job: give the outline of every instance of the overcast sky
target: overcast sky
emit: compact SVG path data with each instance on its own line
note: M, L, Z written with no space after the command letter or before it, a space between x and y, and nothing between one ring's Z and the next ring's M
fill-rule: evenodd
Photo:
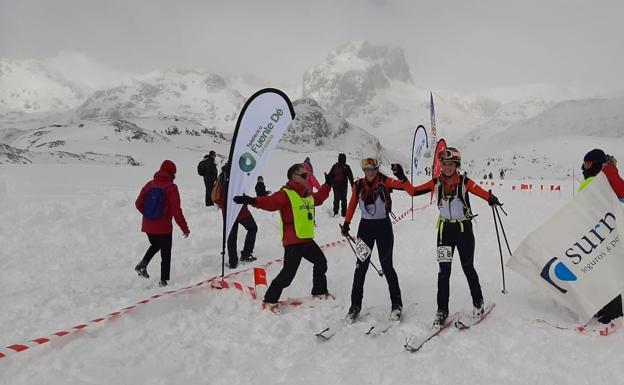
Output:
M247 1L185 0L97 0L0 0L0 57L16 59L51 57L61 50L77 50L109 65L135 72L143 72L174 67L204 69L225 75L250 74L278 83L300 83L304 71L324 59L330 50L350 40L367 40L371 43L403 47L416 84L430 88L445 88L468 91L533 83L583 83L598 87L624 88L624 21L624 2L595 0L442 1L328 0L251 0Z

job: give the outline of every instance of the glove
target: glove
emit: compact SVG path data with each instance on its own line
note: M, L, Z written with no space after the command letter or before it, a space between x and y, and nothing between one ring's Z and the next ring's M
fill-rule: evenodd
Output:
M327 174L326 172L325 175L325 184L332 185L334 181L334 175L331 173Z
M488 204L491 206L502 206L502 205L496 196L490 191L490 195L488 199Z
M612 166L617 167L617 160L614 156L606 154L606 163L609 164L614 165Z
M243 204L254 205L256 202L256 198L248 196L244 194L245 195L239 196L237 196L233 197L233 201L238 204Z
M407 181L407 178L402 167L399 163L396 163L391 165L391 171L392 169L394 175L399 181L403 182Z
M350 222L344 222L342 226L341 227L341 234L346 237L349 235L350 227Z

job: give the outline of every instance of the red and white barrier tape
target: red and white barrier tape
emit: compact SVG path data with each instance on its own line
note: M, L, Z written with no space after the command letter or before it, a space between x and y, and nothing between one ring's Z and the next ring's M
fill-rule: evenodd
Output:
M145 305L153 301L166 295L171 295L203 286L210 282L210 288L228 289L229 288L235 289L248 294L254 299L256 299L255 287L246 286L239 282L226 281L227 278L231 278L254 269L252 267L247 269L231 273L222 277L216 276L200 282L196 284L154 295L148 298L140 301L133 305L128 306L120 310L84 323L76 325L70 328L53 333L50 336L37 338L18 344L12 344L0 349L0 360L10 355L28 350L34 347L42 345L59 338L76 333L93 326L100 325L107 320L114 319L133 310L141 305ZM347 241L343 240L326 243L320 246L322 249L346 245ZM410 208L399 216L393 223L398 223L406 217L412 209ZM278 258L263 265L260 267L268 267L275 263L283 262L283 258ZM421 210L429 206L427 205L413 210Z

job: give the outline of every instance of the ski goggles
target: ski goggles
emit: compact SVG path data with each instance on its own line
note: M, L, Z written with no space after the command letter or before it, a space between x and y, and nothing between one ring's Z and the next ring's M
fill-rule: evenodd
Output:
M307 179L308 175L307 172L303 172L305 173L295 174L293 175L297 175L304 179Z
M373 158L366 158L361 160L361 167L363 171L367 171L378 170L379 168L379 163L377 159Z
M461 159L461 154L460 152L455 150L451 150L447 148L441 150L438 154L438 160L442 162L442 161L449 160L455 161Z

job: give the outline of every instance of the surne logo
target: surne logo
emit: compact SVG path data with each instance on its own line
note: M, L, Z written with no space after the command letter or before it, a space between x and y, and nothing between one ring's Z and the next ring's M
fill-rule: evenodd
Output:
M580 264L584 256L590 255L595 249L605 241L607 235L615 230L616 216L609 211L599 222L582 237L569 248L565 251L565 256L569 258L573 264ZM546 264L541 271L540 276L564 295L568 290L564 288L566 282L576 281L577 277L567 266L556 257L552 257Z
M614 214L608 212L591 230L578 241L574 243L571 247L566 250L565 255L572 260L571 261L574 265L581 263L584 255L589 255L606 239L603 237L615 230L615 224L616 218ZM612 224L608 223L608 219L612 220ZM607 229L602 229L602 224ZM603 232L608 229L608 233ZM602 230L602 235L600 232Z

